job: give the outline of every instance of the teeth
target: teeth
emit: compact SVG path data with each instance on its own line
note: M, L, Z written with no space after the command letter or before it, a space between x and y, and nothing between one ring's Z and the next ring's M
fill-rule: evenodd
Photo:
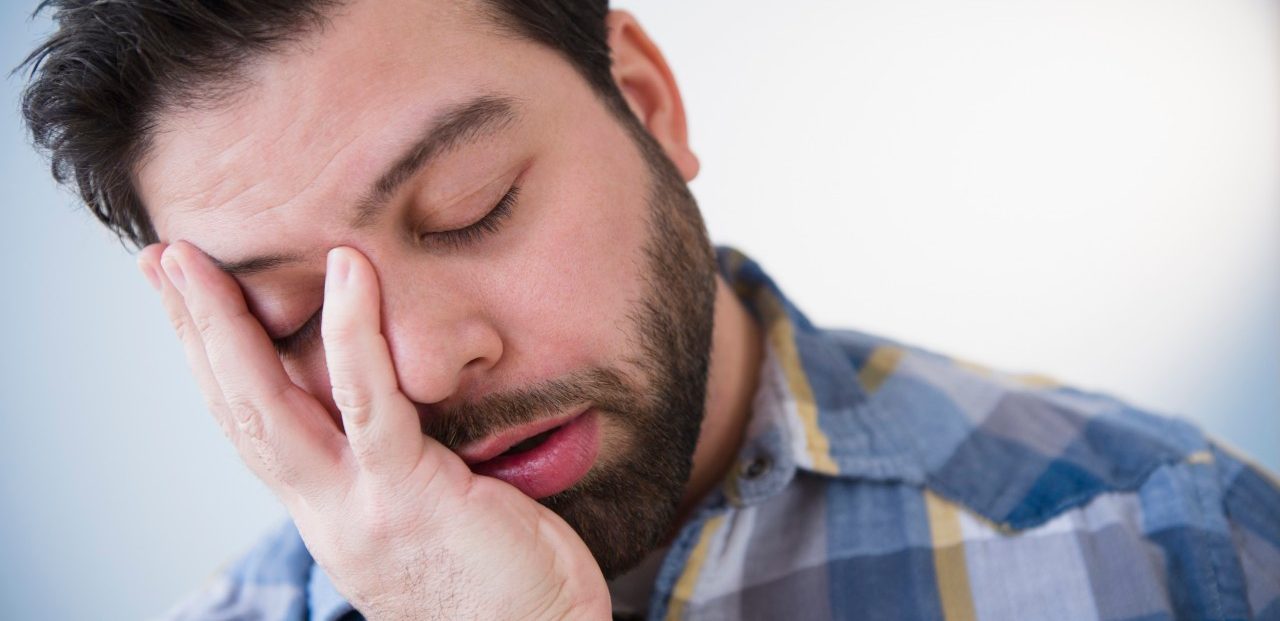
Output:
M514 445L506 451L500 456L504 456L528 451L540 445L546 441L548 437L558 429L558 427L526 439Z

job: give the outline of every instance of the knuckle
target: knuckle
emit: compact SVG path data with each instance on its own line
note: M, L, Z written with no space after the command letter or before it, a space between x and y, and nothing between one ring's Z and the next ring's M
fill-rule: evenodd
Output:
M358 331L357 327L341 318L333 317L336 313L331 312L322 322L321 331L324 338L344 342L348 341L356 337Z
M343 318L334 316L338 312L331 312L322 319L320 332L326 346L332 348L336 347L339 352L349 350L357 345L361 337L361 331L360 327Z
M208 339L212 336L216 329L216 323L211 315L204 313L197 313L193 312L191 315L191 321L198 334Z
M170 314L169 318L173 329L181 341L187 341L191 334L192 327L186 317L176 314Z
M332 393L335 404L344 414L344 419L352 424L361 425L367 424L372 413L374 399L368 391L348 384L333 385Z
M273 489L296 489L304 480L304 474L298 466L281 459L274 448L273 442L268 438L269 432L261 423L251 423L249 431L242 427L237 438L237 448L242 457L263 482Z
M256 441L265 441L262 413L254 401L242 395L228 397L227 404L228 408L238 430L247 437Z

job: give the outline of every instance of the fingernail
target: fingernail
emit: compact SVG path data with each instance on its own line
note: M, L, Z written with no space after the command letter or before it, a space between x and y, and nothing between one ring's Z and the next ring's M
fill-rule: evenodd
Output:
M170 280L178 291L185 294L186 284L185 277L181 268L176 259L166 255L161 260L162 267Z
M157 291L161 291L161 283L158 274L156 274L154 267L148 262L138 259L138 267L151 286Z
M327 256L327 280L332 282L335 286L343 286L347 284L350 268L350 263L344 252L341 252L336 249L331 249Z

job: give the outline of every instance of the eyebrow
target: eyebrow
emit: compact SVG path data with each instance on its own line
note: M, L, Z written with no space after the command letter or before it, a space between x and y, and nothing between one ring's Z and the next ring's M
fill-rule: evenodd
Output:
M357 202L355 215L352 221L352 228L363 228L373 223L399 187L428 165L435 158L462 145L471 143L507 127L516 119L514 99L508 97L483 95L462 104L448 108L436 117L427 130L374 184L371 190Z
M400 187L429 165L435 159L459 147L470 144L508 127L518 118L516 100L510 97L487 94L447 107L429 122L425 131L388 168L355 204L350 224L354 229L366 228L375 222ZM284 265L302 260L301 255L274 253L232 261L212 260L220 269L233 276L246 276L276 269Z
M253 257L248 259L228 262L213 257L209 257L218 268L232 276L246 276L272 270L287 264L301 261L301 256L289 254L271 254Z

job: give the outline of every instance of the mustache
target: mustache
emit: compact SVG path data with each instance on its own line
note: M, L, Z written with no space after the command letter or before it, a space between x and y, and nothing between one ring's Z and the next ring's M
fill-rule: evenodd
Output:
M568 410L589 402L599 409L615 412L626 412L642 405L637 401L639 393L629 387L623 374L614 369L598 367L544 382L530 388L494 394L476 402L459 404L446 410L434 410L419 416L422 432L454 451L467 444L506 429L563 414ZM418 407L421 415L423 405Z

